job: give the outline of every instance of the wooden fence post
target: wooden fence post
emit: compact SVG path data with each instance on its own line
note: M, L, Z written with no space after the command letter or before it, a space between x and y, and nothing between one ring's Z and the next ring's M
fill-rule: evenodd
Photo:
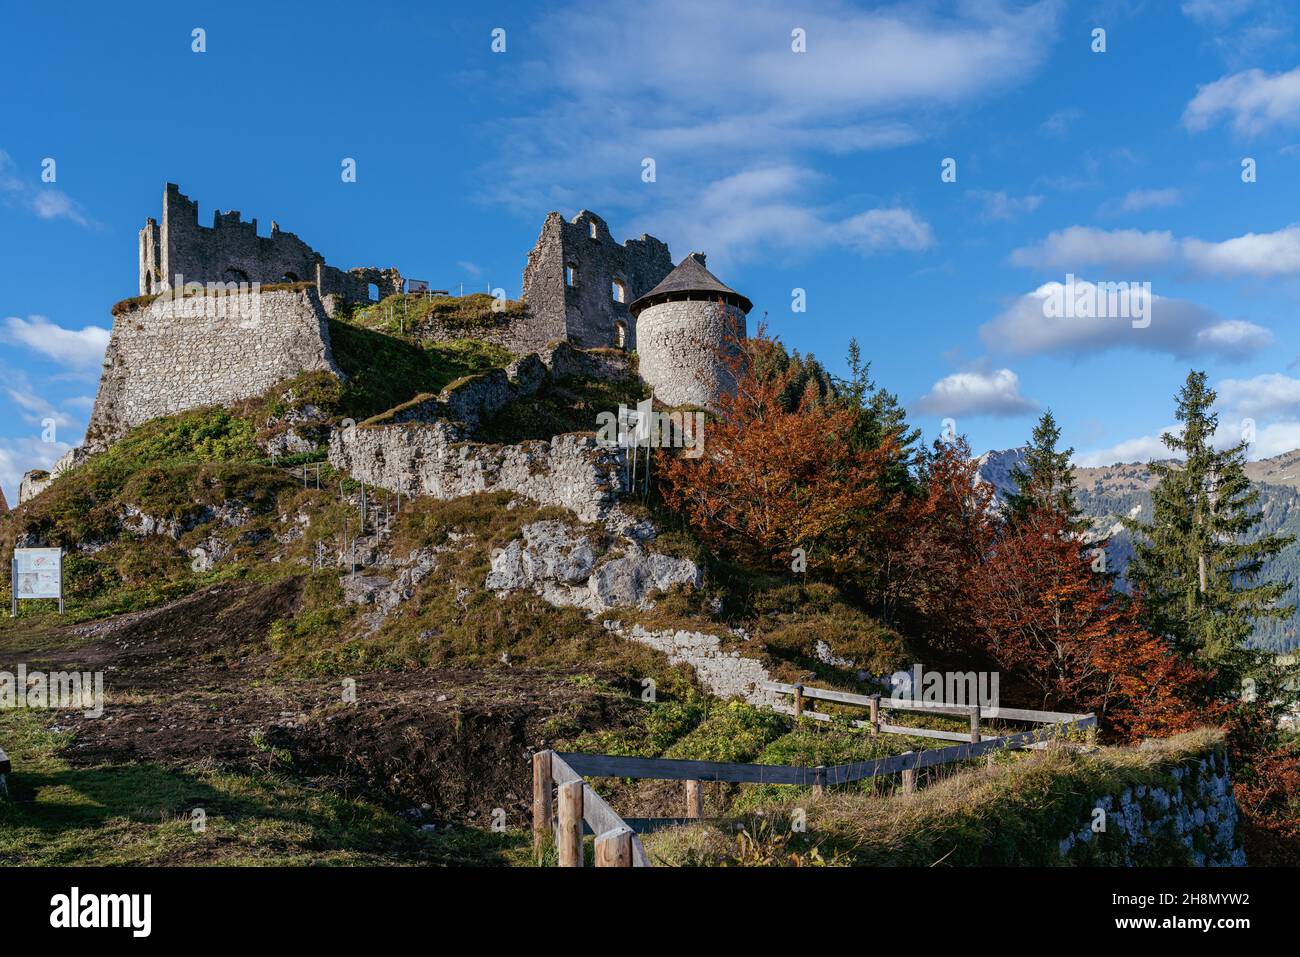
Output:
M980 729L980 706L977 704L970 707L970 734L972 743L977 743L981 740Z
M803 697L803 684L795 684L795 690L794 705L796 722L801 720L804 706Z
M533 825L534 851L539 855L551 839L553 824L553 806L552 791L554 785L552 771L552 751L546 750L534 754L532 759L533 771Z
M880 733L880 702L881 696L878 692L871 696L869 708L870 712L869 718L872 736L878 736Z
M916 790L916 772L915 768L901 770L901 776L904 794L913 794ZM912 750L904 753L907 754L913 754Z
M824 794L826 778L826 770L825 766L817 766L815 769L813 792L815 796L820 796Z
M632 867L632 830L627 827L619 827L604 833L595 839L595 867Z
M703 798L701 786L701 782L697 780L687 780L685 784L686 806L686 817L700 820L703 816Z
M559 786L559 815L557 835L559 867L583 867L583 797L584 783L580 780L565 783Z

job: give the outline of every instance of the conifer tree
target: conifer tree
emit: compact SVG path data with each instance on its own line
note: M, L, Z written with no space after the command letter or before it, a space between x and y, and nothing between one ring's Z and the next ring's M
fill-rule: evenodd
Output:
M1060 430L1051 411L1046 410L1033 430L1031 441L1026 451L1024 467L1017 466L1011 474L1017 489L1006 497L1005 505L1007 518L1013 522L1022 521L1031 513L1041 510L1049 510L1062 515L1069 530L1077 533L1088 526L1077 504L1073 470L1070 460L1074 450L1070 448L1058 452Z
M863 362L858 341L853 337L848 346L849 379L836 381L836 388L857 417L853 432L855 444L867 450L877 448L891 441L895 449L894 457L886 471L886 482L892 490L912 489L916 486L912 470L918 463L920 430L909 427L905 412L896 395L878 387L870 378L870 362Z
M1255 534L1261 517L1256 507L1259 496L1244 471L1246 442L1219 451L1212 444L1219 420L1212 409L1217 394L1206 386L1206 373L1192 370L1179 393L1176 416L1183 426L1181 434L1167 433L1161 439L1171 451L1183 454L1183 463L1153 463L1150 470L1159 481L1152 494L1152 520L1126 522L1135 533L1135 554L1128 577L1144 593L1148 628L1167 639L1187 657L1218 672L1214 690L1221 695L1238 695L1245 680L1261 681L1273 671L1268 656L1245 648L1256 618L1289 616L1293 609L1278 604L1286 589L1283 583L1257 581L1264 561L1291 543L1291 536ZM1258 688L1260 694L1271 694L1275 688Z

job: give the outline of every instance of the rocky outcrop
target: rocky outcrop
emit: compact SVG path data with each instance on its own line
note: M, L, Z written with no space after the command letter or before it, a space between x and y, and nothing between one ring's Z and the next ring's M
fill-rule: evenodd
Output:
M757 706L772 706L779 703L777 694L763 690L772 677L759 661L743 656L737 651L724 651L719 636L682 630L648 630L637 623L625 628L621 622L606 622L606 627L623 637L662 651L673 665L685 664L691 667L699 680L712 694L724 699L737 698Z
M560 381L570 378L583 378L604 381L619 381L633 377L632 360L628 353L620 350L608 349L580 350L563 341L551 345L539 354L540 361L544 364L553 380Z
M54 477L50 472L42 470L31 470L24 474L19 484L18 503L23 504L42 492L54 481Z
M702 575L694 562L657 553L635 542L626 542L617 556L599 559L590 532L561 521L542 521L524 526L522 538L495 552L484 587L502 594L523 589L533 590L553 604L580 607L599 613L620 607L650 608L653 595L677 585L698 587Z

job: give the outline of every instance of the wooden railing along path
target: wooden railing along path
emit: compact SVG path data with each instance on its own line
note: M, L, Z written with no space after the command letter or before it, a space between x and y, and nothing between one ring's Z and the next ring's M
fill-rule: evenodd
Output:
M583 866L583 830L596 834L595 861L597 866L652 866L637 834L702 819L702 781L810 786L819 794L825 786L847 784L883 775L901 774L904 792L914 792L917 770L967 760L999 750L1014 750L1042 744L1069 731L1096 729L1095 715L999 708L996 719L1037 722L1038 727L1018 733L983 738L979 706L902 702L835 691L772 683L766 689L796 695L794 715L827 721L831 716L803 709L804 697L869 707L871 721L854 723L872 729L872 734L889 733L963 741L960 745L832 766L804 767L668 759L567 752L542 751L533 755L533 815L534 847L538 852L554 838L560 866ZM685 781L687 814L681 818L623 819L586 782L587 777ZM889 709L923 711L970 718L970 731L964 734L888 724L880 720L880 711ZM558 793L558 813L552 798Z

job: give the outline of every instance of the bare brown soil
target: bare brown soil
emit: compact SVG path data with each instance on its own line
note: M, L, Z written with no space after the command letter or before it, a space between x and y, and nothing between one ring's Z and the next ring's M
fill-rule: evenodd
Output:
M293 577L273 584L223 583L161 607L84 624L47 626L7 636L0 645L0 668L12 670L22 661L29 669L103 671L108 707L99 719L68 711L54 712L52 722L77 732L63 756L78 765L147 761L179 766L278 771L309 779L316 785L369 797L398 810L422 809L419 819L486 823L493 808L502 807L516 821L530 806L530 752L585 729L622 724L637 705L633 697L566 673L512 668L362 671L346 676L287 676L279 670L264 638L273 622L296 613L302 601L302 581ZM355 702L345 700L345 678L355 682Z

